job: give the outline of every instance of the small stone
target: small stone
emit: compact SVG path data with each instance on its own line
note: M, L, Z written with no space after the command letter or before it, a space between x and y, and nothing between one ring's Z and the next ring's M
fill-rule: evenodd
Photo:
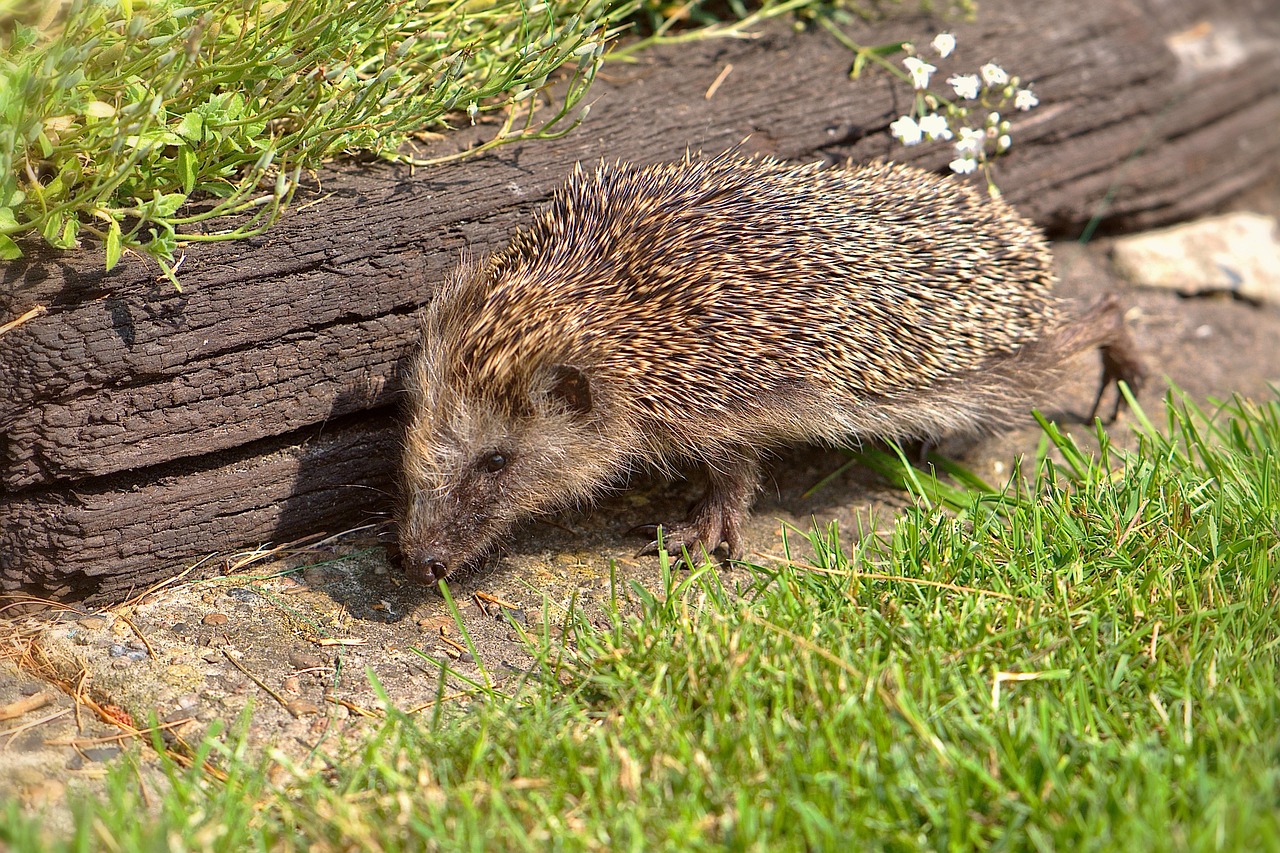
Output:
M226 590L227 597L242 603L251 603L256 602L259 598L259 594L254 590L244 587L231 587Z
M1280 304L1280 243L1276 218L1253 213L1233 213L1203 219L1169 228L1117 239L1113 246L1113 258L1118 269L1126 278L1145 286L1173 289L1185 294L1227 291L1252 301Z
M301 683L299 677L295 675L285 677L282 683L282 688L285 693L297 694L301 693Z
M190 632L190 626L184 622L177 622L172 625L169 630L173 633L179 635L184 635Z
M171 727L193 720L197 714L197 709L193 708L180 708L172 711L162 717L162 722L167 726Z
M104 762L116 758L122 754L121 748L117 746L104 746L102 747L91 747L82 749L81 752L87 760L97 762Z
M419 619L417 624L420 629L434 633L448 633L450 628L454 626L454 621L450 615L438 615Z
M66 794L66 785L60 781L52 779L42 779L34 784L24 787L21 792L21 798L23 805L32 810L43 810L52 805L65 802Z
M247 689L249 682L246 678L237 673L225 673L219 677L224 689L230 693L235 694L243 693Z
M202 620L202 624L208 626L219 626L224 625L230 620L226 614L218 612L214 612L206 615Z
M314 703L303 700L294 700L285 705L286 710L294 717L300 717L306 715L319 714L321 710L319 706Z
M303 582L312 588L325 586L334 581L333 573L321 567L313 566L308 566L303 570L302 575Z
M297 651L291 651L288 656L288 660L291 666L298 670L324 669L327 666L326 661L318 655L310 653Z
M109 620L101 616L87 616L83 619L79 620L79 627L87 631L99 630L108 626Z
M306 585L292 575L286 575L275 579L281 592L286 593L291 593L305 589Z

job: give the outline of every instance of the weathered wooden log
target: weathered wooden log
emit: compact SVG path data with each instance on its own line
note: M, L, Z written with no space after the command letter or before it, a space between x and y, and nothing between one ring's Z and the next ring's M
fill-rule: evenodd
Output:
M49 311L0 337L0 589L41 588L69 597L112 597L172 574L200 555L357 522L387 506L395 454L396 365L411 351L417 310L461 251L494 249L562 181L575 162L603 157L648 162L679 156L688 148L714 153L734 146L793 159L897 158L945 169L949 146L895 147L885 129L911 99L903 85L875 72L848 81L850 54L823 31L797 33L778 26L759 39L667 47L642 54L635 65L610 64L596 84L589 121L563 140L508 147L484 158L415 172L390 165L337 165L322 176L316 204L298 205L263 239L188 248L179 293L140 260L128 260L106 275L96 254L32 252L4 269L0 321L45 304ZM1195 215L1267 175L1280 165L1279 0L1224 4L1210 0L1047 2L1038 5L990 0L974 24L947 22L962 46L940 73L970 71L993 57L1034 83L1043 106L1014 116L1017 151L999 166L1002 191L1054 234L1075 234L1097 213L1113 232ZM925 44L939 22L918 18L892 20L852 34L865 45L912 37Z

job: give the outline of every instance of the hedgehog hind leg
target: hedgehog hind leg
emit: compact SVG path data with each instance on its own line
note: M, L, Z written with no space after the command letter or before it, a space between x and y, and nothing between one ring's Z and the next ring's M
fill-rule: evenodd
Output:
M760 481L760 465L754 458L745 454L705 460L708 476L708 486L705 494L695 505L685 523L668 526L663 524L661 542L656 538L639 551L639 555L655 555L661 549L675 557L687 550L691 558L703 552L710 556L724 544L728 560L740 560L745 552L743 526ZM646 525L636 529L656 537L658 525Z
M1100 349L1102 369L1098 390L1086 421L1091 422L1095 419L1107 389L1113 384L1117 385L1116 398L1107 422L1114 422L1125 399L1119 390L1118 383L1123 380L1135 395L1139 394L1147 375L1147 370L1125 325L1121 302L1113 295L1107 295L1082 315L1061 328L1056 335L1054 350L1064 357L1092 348Z

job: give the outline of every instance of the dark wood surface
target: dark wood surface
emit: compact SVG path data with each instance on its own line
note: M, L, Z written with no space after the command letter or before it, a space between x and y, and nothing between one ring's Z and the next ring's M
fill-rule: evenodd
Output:
M50 311L0 337L0 589L41 588L69 597L115 597L181 570L204 555L356 524L388 510L396 451L397 369L413 347L416 312L463 249L481 252L500 246L580 161L620 158L646 163L678 157L688 148L714 153L732 147L799 160L893 157L944 170L948 146L897 147L885 130L910 101L906 87L876 72L849 81L850 54L823 31L795 33L779 25L758 39L666 47L602 70L587 122L563 140L506 147L482 158L431 168L345 163L328 168L275 229L255 240L188 247L178 292L142 260L126 258L110 275L100 272L97 252L57 254L37 250L2 270L0 323L42 304ZM1043 105L1015 119L1015 154L1001 163L997 177L1006 195L1056 236L1075 236L1100 211L1104 231L1133 230L1202 213L1275 171L1280 159L1280 1L1044 2L989 1L972 25L908 17L849 32L864 44L929 37L941 27L956 31L961 50L941 67L944 74L968 71L993 58L1033 83ZM435 145L439 154L469 138L465 132ZM729 64L733 67L710 100L704 93Z

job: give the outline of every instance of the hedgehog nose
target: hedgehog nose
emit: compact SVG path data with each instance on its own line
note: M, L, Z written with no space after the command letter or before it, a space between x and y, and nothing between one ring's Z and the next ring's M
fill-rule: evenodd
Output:
M439 556L429 555L425 556L420 553L406 554L402 552L401 567L409 578L420 583L430 584L445 578L449 572L449 564Z
M436 557L428 557L425 562L425 568L435 580L441 580L445 578L448 573L448 566L444 561Z

